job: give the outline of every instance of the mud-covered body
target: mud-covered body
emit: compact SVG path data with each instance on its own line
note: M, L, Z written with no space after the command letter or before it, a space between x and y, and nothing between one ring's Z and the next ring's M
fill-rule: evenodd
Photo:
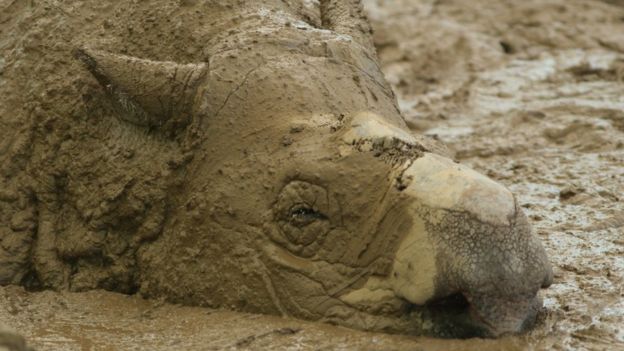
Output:
M494 182L433 152L428 143L408 132L393 95L378 66L368 26L358 1L209 2L205 32L204 62L178 64L130 57L86 47L74 52L103 88L99 97L110 99L110 110L127 128L116 141L133 145L144 140L149 151L142 154L131 180L112 177L106 190L114 194L80 194L78 186L72 193L72 210L62 205L62 197L49 200L35 188L29 197L37 202L35 233L20 248L28 253L2 273L0 283L20 283L37 287L79 290L101 288L165 298L182 303L284 315L337 323L363 329L413 333L429 333L417 306L456 294L464 295L491 335L522 330L540 305L535 295L541 286L548 285L552 274L543 251L509 191ZM143 165L161 150L172 155L165 165L155 170ZM81 180L80 171L64 177L61 171L61 187Z

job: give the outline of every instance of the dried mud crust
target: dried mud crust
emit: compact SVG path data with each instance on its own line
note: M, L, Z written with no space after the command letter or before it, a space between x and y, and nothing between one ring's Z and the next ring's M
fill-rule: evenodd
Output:
M618 1L570 0L385 1L367 0L366 4L376 32L376 43L386 76L398 94L402 111L413 130L444 140L459 159L512 188L544 243L555 267L555 284L545 292L546 312L537 328L527 335L492 341L439 341L360 333L340 328L268 317L173 306L105 293L62 294L50 292L33 294L11 288L1 288L0 319L41 349L124 348L165 349L204 346L209 349L299 348L446 349L618 349L623 347L624 283L624 218L622 165L624 161L624 92L622 79L624 12ZM81 69L69 53L79 44L95 41L118 53L185 63L208 59L202 40L206 33L192 28L210 28L204 15L184 12L197 1L153 1L151 5L93 2L0 0L0 163L0 224L0 259L17 266L33 253L22 249L36 238L39 269L61 273L53 279L39 283L28 269L7 277L0 266L0 279L37 287L63 285L66 274L51 254L50 226L82 223L56 242L62 255L75 267L106 266L104 256L123 256L138 244L129 233L142 232L146 241L159 232L168 205L164 195L182 181L176 171L186 160L185 155L168 145L176 140L131 131L114 118L83 119L85 108L105 117L115 114L96 85L73 73ZM134 292L134 267L120 258L120 264L89 272L71 282L72 290L95 286L111 288L108 278L114 272L116 290ZM63 213L64 222L54 224L51 213ZM108 230L123 233L114 240L107 236ZM85 235L89 246L75 246ZM183 13L188 20L183 23L176 18ZM123 146L110 140L124 140ZM156 157L147 150L159 150ZM89 160L99 160L96 168Z
M155 42L147 34L159 23L167 23L163 16L177 10L171 2L158 2L151 13L134 3L123 7L108 3L74 3L54 1L2 1L0 49L2 53L0 91L3 97L0 106L0 160L2 164L0 179L0 214L1 218L0 279L3 283L23 284L32 288L65 288L80 290L97 287L132 293L136 290L134 255L140 243L154 239L161 232L169 203L165 194L180 180L175 171L186 161L183 149L169 147L174 141L141 131L110 117L114 112L101 96L101 90L79 74L81 67L69 53L81 43L88 43L107 32L131 39L125 43L110 43L121 53L139 43ZM170 38L180 34L183 29L170 25L165 35ZM173 44L181 57L189 47ZM130 20L134 14L143 19L139 24ZM169 57L182 60L180 56Z

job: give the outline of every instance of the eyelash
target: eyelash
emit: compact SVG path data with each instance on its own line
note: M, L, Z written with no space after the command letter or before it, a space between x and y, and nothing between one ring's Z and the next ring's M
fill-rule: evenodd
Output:
M296 220L300 217L308 217L306 218L302 218L302 220L307 222L311 222L318 219L325 219L326 217L321 213L315 210L306 204L297 204L292 207L289 214L290 220Z

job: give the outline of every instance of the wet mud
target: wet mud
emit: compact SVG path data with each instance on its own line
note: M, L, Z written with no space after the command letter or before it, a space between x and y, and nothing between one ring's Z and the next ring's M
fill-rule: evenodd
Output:
M395 90L404 117L414 132L430 136L444 142L455 159L506 185L515 193L551 258L556 273L553 285L542 293L546 305L535 328L524 335L498 339L444 340L359 332L336 326L265 316L181 306L102 291L71 293L29 292L17 287L0 287L0 325L23 336L29 345L39 350L186 349L256 349L499 350L617 350L624 347L624 140L624 31L624 8L622 2L589 0L507 1L366 0L365 4L375 30L375 42L385 75ZM85 83L74 77L68 77L72 84L41 80L30 82L8 80L2 72L21 63L4 60L17 51L65 52L70 43L64 42L81 16L92 12L64 1L0 1L0 35L29 33L18 40L0 39L0 89L24 91L0 108L4 116L1 135L8 141L0 144L15 166L4 168L19 183L21 165L35 131L22 129L19 117L44 118L43 106L28 106L29 94L48 94L48 104L66 105L67 96L83 93ZM122 53L129 48L155 58L189 62L201 53L177 40L171 47L159 47L145 28L126 28L113 21L104 21L77 35L82 39L102 37L106 31L134 31L128 43L115 43ZM13 194L5 190L0 196L14 200L9 223L24 232L34 231L32 219L35 215L29 194ZM167 38L178 36L197 41L201 33L187 32L187 26L167 24L162 11L155 11L144 24L166 33ZM157 186L137 185L137 202L158 200L161 191L178 180L158 172L151 175ZM154 227L159 225L158 209L146 213L114 203L123 189L107 189L112 193L109 208L102 209L104 221L110 212L125 211L124 216L153 217ZM45 62L35 68L40 75L72 61L53 54L57 62ZM18 337L0 335L0 348L24 349ZM43 129L70 129L60 120L47 116L48 121L36 121ZM48 37L35 26L47 27L52 20L64 37ZM175 165L184 156L166 151L162 158ZM83 132L96 136L103 132L85 122ZM178 6L196 1L172 1L165 9L173 13ZM62 174L47 174L46 182L64 182ZM130 170L109 165L112 178ZM120 14L120 9L102 5L99 12ZM47 160L42 156L41 166L72 160ZM114 123L105 133L123 134ZM68 256L80 251L80 247L65 247ZM49 140L49 144L65 148L63 140ZM28 63L17 69L27 78ZM135 162L146 160L139 151ZM100 153L97 147L82 152ZM114 157L127 157L123 149ZM137 288L129 284L126 290L131 293Z

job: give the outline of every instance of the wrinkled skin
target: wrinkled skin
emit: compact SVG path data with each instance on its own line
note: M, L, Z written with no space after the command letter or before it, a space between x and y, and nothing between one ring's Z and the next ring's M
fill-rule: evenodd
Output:
M276 1L262 4L240 1L229 7L214 4L215 23L206 47L210 62L182 65L126 57L89 48L80 49L75 53L116 104L119 119L171 138L184 151L182 183L169 191L161 232L131 240L132 252L122 257L137 269L131 279L142 294L149 297L165 297L172 301L326 321L361 329L447 336L498 335L523 331L531 324L541 304L536 292L551 283L552 273L545 254L512 194L500 185L436 153L435 146L410 134L398 111L395 98L378 67L368 24L359 11L359 1L323 1L293 8ZM468 304L458 312L447 312L422 306L450 297L462 296ZM111 289L121 285L118 272L112 270L101 273ZM75 271L101 262L83 262ZM37 274L44 281L47 273L40 270ZM48 287L63 288L62 282Z

